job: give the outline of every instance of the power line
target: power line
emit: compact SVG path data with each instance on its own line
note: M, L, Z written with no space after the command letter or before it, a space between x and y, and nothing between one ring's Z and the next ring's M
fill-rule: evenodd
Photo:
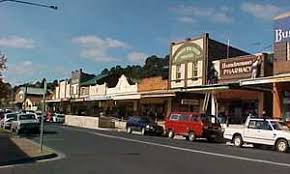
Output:
M28 5L38 6L41 7L48 8L56 10L59 8L57 6L49 5L48 5L37 3L30 2L17 0L0 0L0 3L5 2L9 2L20 3Z

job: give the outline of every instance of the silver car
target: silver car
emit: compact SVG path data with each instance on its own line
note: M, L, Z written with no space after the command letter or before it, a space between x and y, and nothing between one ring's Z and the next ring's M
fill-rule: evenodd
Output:
M0 120L0 127L4 129L9 129L11 126L12 120L13 122L16 118L18 113L5 113L3 117L4 118Z
M22 114L17 114L16 120L12 121L11 126L11 132L16 132L16 134L18 134L22 132L29 132L27 131L39 132L40 130L40 125L38 120L37 119L36 114L32 113L20 113Z

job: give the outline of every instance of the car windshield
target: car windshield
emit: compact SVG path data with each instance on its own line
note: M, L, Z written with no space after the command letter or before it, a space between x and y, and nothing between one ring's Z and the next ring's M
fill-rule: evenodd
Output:
M7 119L14 118L16 118L17 114L8 114L6 115Z
M20 115L19 119L22 120L29 120L36 119L35 116L36 115L30 114L26 114L24 115Z
M283 130L290 131L289 127L288 127L287 123L278 121L271 121L271 123L274 129L277 130Z

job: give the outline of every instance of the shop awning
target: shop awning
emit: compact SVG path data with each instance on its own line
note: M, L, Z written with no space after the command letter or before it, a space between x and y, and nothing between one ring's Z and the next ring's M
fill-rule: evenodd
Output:
M72 102L80 102L84 101L84 98L73 98L69 100Z
M286 73L288 74L273 75L275 76L262 77L253 79L241 80L240 83L241 86L249 85L264 84L269 83L286 82L290 82L290 73Z
M61 99L50 99L52 100L47 100L44 102L49 103L56 103L61 101Z
M128 94L126 95L120 95L112 96L112 99L115 100L137 100L141 98L141 95L139 94Z
M87 96L89 97L85 97L84 100L85 101L97 101L108 100L113 99L109 96Z
M141 98L153 98L168 97L174 97L176 96L175 92L167 90L159 90L157 91L151 91L145 92L141 92Z
M232 88L230 87L236 85L236 83L232 83L230 84L218 84L206 85L200 86L184 89L175 89L172 91L177 92L209 92L213 91L226 90Z

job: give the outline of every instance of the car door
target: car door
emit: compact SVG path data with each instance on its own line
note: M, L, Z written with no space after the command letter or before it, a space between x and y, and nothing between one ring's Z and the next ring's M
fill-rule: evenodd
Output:
M177 125L178 129L178 134L185 135L187 135L188 134L190 125L189 116L188 114L180 114L179 119L179 124Z
M261 120L256 123L258 123L257 126L258 127L256 135L256 139L260 141L258 142L261 142L261 144L273 145L275 141L275 134L271 126L267 120Z
M248 125L244 130L244 134L243 138L245 142L248 142L255 143L256 141L257 136L258 132L258 120L250 120Z
M194 132L197 137L201 137L202 136L203 128L203 124L201 120L201 117L198 115L194 115L194 113L191 117L191 120L189 129L193 131L194 131Z
M178 127L179 114L174 114L176 113L172 114L171 114L169 118L166 122L166 129L168 130L172 130L176 133L178 130L177 125Z

